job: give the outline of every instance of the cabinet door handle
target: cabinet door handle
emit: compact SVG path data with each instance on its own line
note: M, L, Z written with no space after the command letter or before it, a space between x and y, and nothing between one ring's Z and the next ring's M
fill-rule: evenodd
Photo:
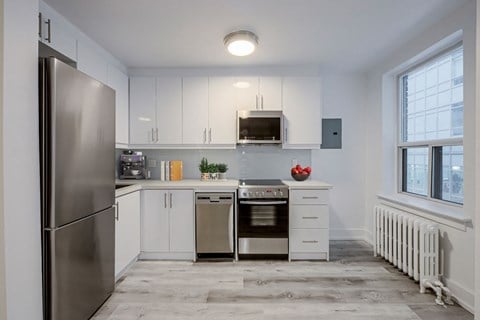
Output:
M258 100L258 95L256 95L256 109L259 109Z
M156 136L156 142L158 142L159 141L158 128L155 128Z
M302 241L302 243L318 243L318 241L316 240L306 240Z
M155 142L154 133L154 128L151 128L151 142Z
M212 130L210 127L209 132L209 141L207 142L211 143L212 139Z
M206 133L207 129L205 128L204 127L203 136L203 142L205 145L206 141Z
M316 196L303 196L302 199L318 199L318 197Z
M262 94L261 96L261 108L263 111L264 107L264 99Z
M317 219L320 217L311 216L307 216L309 217L302 217L302 219Z
M47 41L49 42L47 43L51 43L51 19L47 19L45 23L48 27L47 32L47 38L44 39Z
M44 40L42 38L42 25L43 27L42 13L40 12L38 16L38 18L39 26L38 24L39 30L38 35L40 40Z
M119 220L119 215L120 209L118 200L115 204L115 210L116 208L115 212L116 210L115 218L118 222Z
M167 193L164 193L164 208L167 208Z
M172 193L169 194L170 202L170 208L172 208L173 204L172 197Z
M285 128L285 142L288 142L288 128Z

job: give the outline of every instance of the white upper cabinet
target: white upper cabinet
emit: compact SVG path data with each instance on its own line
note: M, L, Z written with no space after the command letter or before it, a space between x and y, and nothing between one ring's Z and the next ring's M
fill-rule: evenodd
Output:
M120 144L127 145L129 141L129 83L128 76L124 74L121 70L110 64L108 67L107 84L115 90L116 116L116 144Z
M283 101L284 127L284 148L295 148L316 149L320 148L321 140L321 82L319 77L285 77L283 80Z
M132 77L130 80L130 144L180 145L182 142L182 79L178 77L159 78L151 77Z
M278 77L238 77L233 80L235 106L237 110L281 110L282 106L282 78Z
M42 1L39 2L38 31L38 40L49 46L74 61L77 61L77 42L74 29L72 27L65 19L54 10Z
M98 51L94 46L86 41L80 40L78 42L78 54L77 69L85 73L95 79L103 83L107 83L108 73L108 62Z
M234 91L234 102L236 110L258 110L258 84L259 80L258 77L237 77L232 80L231 85Z
M161 78L157 78L156 106L157 122L156 140L158 144L182 144L182 79L179 77L163 77Z
M259 100L258 105L260 110L282 110L282 78L278 77L261 77L259 80Z
M208 77L185 77L183 80L183 143L186 144L196 144L195 145L208 143L208 129L209 105L209 81Z
M236 141L236 108L233 101L234 93L234 87L232 86L233 78L229 77L213 77L209 79L209 121L208 140L211 145L227 145L235 147Z
M233 101L234 90L232 77L187 77L183 79L183 143L189 145L201 145L205 148L228 147L235 147L236 110Z
M130 144L151 144L156 142L156 79L153 77L132 77L130 80Z

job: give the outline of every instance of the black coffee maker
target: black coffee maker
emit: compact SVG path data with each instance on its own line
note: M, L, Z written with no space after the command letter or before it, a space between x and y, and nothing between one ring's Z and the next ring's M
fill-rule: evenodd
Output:
M120 179L147 179L146 160L146 156L142 155L142 152L135 151L129 150L125 150L120 156L119 171L119 175Z

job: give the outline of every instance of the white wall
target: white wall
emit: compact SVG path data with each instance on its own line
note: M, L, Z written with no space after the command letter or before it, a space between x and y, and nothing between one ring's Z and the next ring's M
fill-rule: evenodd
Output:
M365 112L366 104L366 79L365 75L352 74L334 75L325 73L322 77L323 109L322 118L342 118L342 149L321 149L312 151L312 178L328 182L334 186L330 193L330 235L331 239L365 239L364 213L365 209L365 162L366 152L365 147L366 119L369 115Z
M463 29L464 59L464 77L465 81L464 90L464 132L465 198L464 211L470 218L474 216L476 186L474 181L475 171L475 55L475 1L469 1L462 7L426 30L420 31L407 43L399 45L387 61L379 62L374 70L368 75L367 132L367 149L366 172L367 182L365 222L368 230L372 231L372 210L378 193L394 193L396 189L396 150L394 146L396 141L396 120L395 85L394 75L390 72L455 32ZM473 312L474 298L474 232L470 226L464 231L441 225L441 245L444 251L444 280L464 306Z
M5 236L4 231L4 211L3 205L0 205L0 320L6 320L6 312L5 277L5 252L4 248L5 244L4 240ZM3 38L4 26L2 22L0 25L0 204L3 204L3 186L4 182L3 177L3 79L4 75L3 70ZM4 5L2 0L0 0L0 16L3 20Z
M476 12L477 16L476 23L476 84L480 83L480 0L476 0ZM480 319L480 255L475 253L475 319ZM476 89L476 108L475 121L477 129L476 132L476 167L480 169L480 129L478 128L480 125L480 90ZM475 252L478 252L480 245L480 187L477 188L476 192L475 217ZM480 170L476 170L475 185L480 186Z
M4 25L3 122L3 165L4 171L3 200L6 273L6 311L8 320L42 319L40 210L39 199L38 122L38 72L37 31L38 0L4 0L4 10L3 21Z

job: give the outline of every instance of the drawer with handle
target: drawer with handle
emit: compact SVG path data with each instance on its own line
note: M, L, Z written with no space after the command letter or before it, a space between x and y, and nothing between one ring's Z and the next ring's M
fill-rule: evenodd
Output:
M303 252L307 253L324 252L328 252L329 246L329 229L291 229L289 239L290 247L290 251L299 253Z
M327 205L292 205L290 208L290 228L304 228L308 229L315 228L329 228L329 209Z
M290 191L290 203L293 204L328 204L328 190L310 189L303 190L294 190Z

